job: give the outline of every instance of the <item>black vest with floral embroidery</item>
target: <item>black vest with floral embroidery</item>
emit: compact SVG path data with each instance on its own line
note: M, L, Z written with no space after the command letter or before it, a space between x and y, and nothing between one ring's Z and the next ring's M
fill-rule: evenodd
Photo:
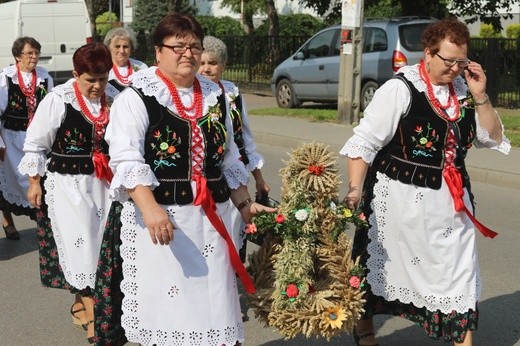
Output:
M192 203L194 198L191 186L192 176L192 124L189 120L182 118L157 102L155 97L144 95L140 89L131 86L140 95L146 107L150 122L145 137L145 161L151 168L160 183L153 191L156 201L161 204L170 205L174 204L183 205ZM202 175L206 178L208 187L211 192L215 202L224 202L229 199L230 191L221 171L226 143L226 129L225 125L226 107L223 93L219 98L215 109L220 109L219 118L212 118L210 112L196 121L200 128L204 144L204 158Z
M411 102L408 112L400 121L394 136L388 144L379 151L373 163L373 168L393 179L408 184L435 189L439 189L442 183L442 172L445 161L445 149L450 126L449 122L435 112L425 94L418 91L410 82L400 75L395 76L404 81L408 86L411 92ZM461 117L453 124L460 134L460 140L456 166L460 167L465 156L474 139L476 126L474 109L461 108Z
M239 150L240 155L240 159L243 163L245 165L249 164L249 159L246 153L244 139L243 140L242 121L242 95L240 92L235 98L230 100L230 106L231 118L233 126L234 140Z
M94 124L87 119L81 112L73 108L71 104L66 103L66 113L63 121L56 134L56 138L52 146L51 152L49 154L48 170L51 172L57 172L63 174L92 174L94 171L93 157L94 147L93 139L94 137ZM100 151L108 156L108 145L104 139L100 145Z
M23 93L19 85L14 83L10 77L7 77L8 83L8 102L7 107L1 119L5 121L3 126L7 129L18 131L26 131L29 121L27 107L27 98ZM36 108L47 93L48 80L46 79L37 86L35 95L36 101Z

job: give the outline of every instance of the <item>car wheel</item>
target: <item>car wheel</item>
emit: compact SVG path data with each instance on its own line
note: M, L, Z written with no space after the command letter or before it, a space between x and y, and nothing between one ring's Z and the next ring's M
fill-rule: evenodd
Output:
M280 108L294 108L300 105L301 103L295 96L294 91L290 82L286 79L282 79L277 85L276 93L276 97L277 103Z
M361 91L361 110L364 111L370 102L371 102L375 92L378 88L378 84L377 83L373 81L368 81L370 82L365 83Z

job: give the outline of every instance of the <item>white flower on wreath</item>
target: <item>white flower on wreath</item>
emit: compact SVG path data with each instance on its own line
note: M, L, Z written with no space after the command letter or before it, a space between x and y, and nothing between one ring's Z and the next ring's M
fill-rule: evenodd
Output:
M331 200L330 204L330 208L332 211L332 212L336 213L337 211L337 205L333 202Z
M303 222L304 221L308 218L308 214L307 210L303 209L299 209L301 210L296 211L295 216L295 218L299 221Z

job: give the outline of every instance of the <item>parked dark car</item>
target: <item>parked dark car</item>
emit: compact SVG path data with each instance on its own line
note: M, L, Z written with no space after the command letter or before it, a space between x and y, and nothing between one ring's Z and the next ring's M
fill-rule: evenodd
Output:
M271 89L277 100L279 107L284 108L298 107L304 101L335 103L338 100L339 63L341 26L335 25L319 32L302 45L294 54L276 67L271 82ZM403 66L417 63L423 56L423 47L421 41L421 36L425 27L437 19L428 17L399 17L388 19L366 19L363 28L363 36L361 108L363 111L371 100L376 89L383 83L392 78L396 71Z

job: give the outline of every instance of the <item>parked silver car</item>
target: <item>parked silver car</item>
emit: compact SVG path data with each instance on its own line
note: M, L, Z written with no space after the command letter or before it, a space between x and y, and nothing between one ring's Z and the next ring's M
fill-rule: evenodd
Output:
M338 98L339 62L341 25L336 25L320 31L306 42L290 57L276 67L271 82L271 89L277 100L279 107L284 108L298 107L301 103L306 101L336 103ZM371 100L376 89L383 83L392 77L399 68L408 64L416 64L423 56L423 47L421 41L421 36L425 27L437 19L426 17L399 17L388 19L366 19L363 28L363 37L361 109L365 109Z

